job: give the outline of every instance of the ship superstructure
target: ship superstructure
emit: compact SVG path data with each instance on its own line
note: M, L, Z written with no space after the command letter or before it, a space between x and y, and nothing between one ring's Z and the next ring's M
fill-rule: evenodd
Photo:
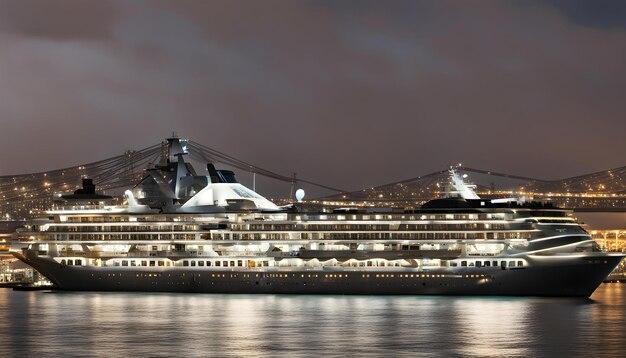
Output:
M15 256L37 269L59 288L70 290L170 291L181 292L385 294L526 295L565 296L589 296L620 261L623 255L604 253L572 216L571 211L536 202L523 202L512 199L488 200L479 198L453 167L450 171L448 197L432 200L418 209L398 212L347 209L330 212L298 212L294 206L280 207L237 182L232 171L218 170L209 162L204 175L199 175L185 159L184 141L170 137L162 162L149 169L141 183L126 192L128 204L121 207L110 206L91 187L67 197L61 205L17 232L13 244Z

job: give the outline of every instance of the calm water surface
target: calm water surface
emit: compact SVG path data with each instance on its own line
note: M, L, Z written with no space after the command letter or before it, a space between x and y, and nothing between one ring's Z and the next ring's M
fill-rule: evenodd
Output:
M0 288L0 356L48 357L71 356L137 357L230 356L399 356L454 356L487 357L622 356L626 355L626 284L604 284L588 299L504 298L373 296L236 295L129 293L21 292Z

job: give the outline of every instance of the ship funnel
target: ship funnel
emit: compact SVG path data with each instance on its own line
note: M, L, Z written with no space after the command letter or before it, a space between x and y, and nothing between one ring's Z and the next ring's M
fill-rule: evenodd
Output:
M481 199L473 190L477 185L466 184L464 180L467 176L465 175L460 175L455 169L451 167L449 171L449 188L450 188L448 193L453 195L458 196L464 199Z
M192 175L188 169L186 164L183 158L183 154L177 154L177 167L174 180L174 189L176 199L181 199L182 183L182 178L187 177Z
M126 190L124 194L128 202L128 205L131 206L137 206L139 205L137 201L132 192L133 191L127 190Z

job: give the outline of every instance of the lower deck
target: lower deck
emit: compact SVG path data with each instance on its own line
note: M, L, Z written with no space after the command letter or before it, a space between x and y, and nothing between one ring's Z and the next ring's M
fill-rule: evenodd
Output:
M391 267L366 269L356 268L311 269L295 268L220 269L204 267L99 267L62 265L50 258L37 256L27 257L17 254L19 258L31 265L48 278L61 289L97 291L153 291L176 292L231 293L342 294L487 295L555 296L577 296L588 297L619 262L623 256L604 255L600 257L576 256L561 258L527 258L529 265L521 267L486 266L476 267L447 267L426 271L422 268Z

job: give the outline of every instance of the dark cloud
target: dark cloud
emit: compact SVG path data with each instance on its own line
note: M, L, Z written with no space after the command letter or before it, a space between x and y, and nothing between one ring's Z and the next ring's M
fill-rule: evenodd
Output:
M558 9L573 22L582 26L587 26L602 29L610 29L615 27L626 28L626 3L622 1L602 0L588 1L590 0L548 0L543 3L553 6Z
M42 170L96 160L153 144L174 131L262 167L348 189L371 186L428 173L460 161L474 167L547 178L564 177L623 165L626 103L621 99L626 89L626 30L615 26L586 26L553 3L460 2L236 1L155 1L149 2L101 1L87 4L79 2L48 9L45 2L14 8L17 2L0 4L0 94L1 142L4 148L20 148L20 157L4 157L0 163L2 174Z
M112 3L106 1L90 0L58 0L52 1L30 0L5 0L0 3L0 32L26 36L38 37L59 40L71 40L85 38L103 38L107 37L116 15L115 8Z

